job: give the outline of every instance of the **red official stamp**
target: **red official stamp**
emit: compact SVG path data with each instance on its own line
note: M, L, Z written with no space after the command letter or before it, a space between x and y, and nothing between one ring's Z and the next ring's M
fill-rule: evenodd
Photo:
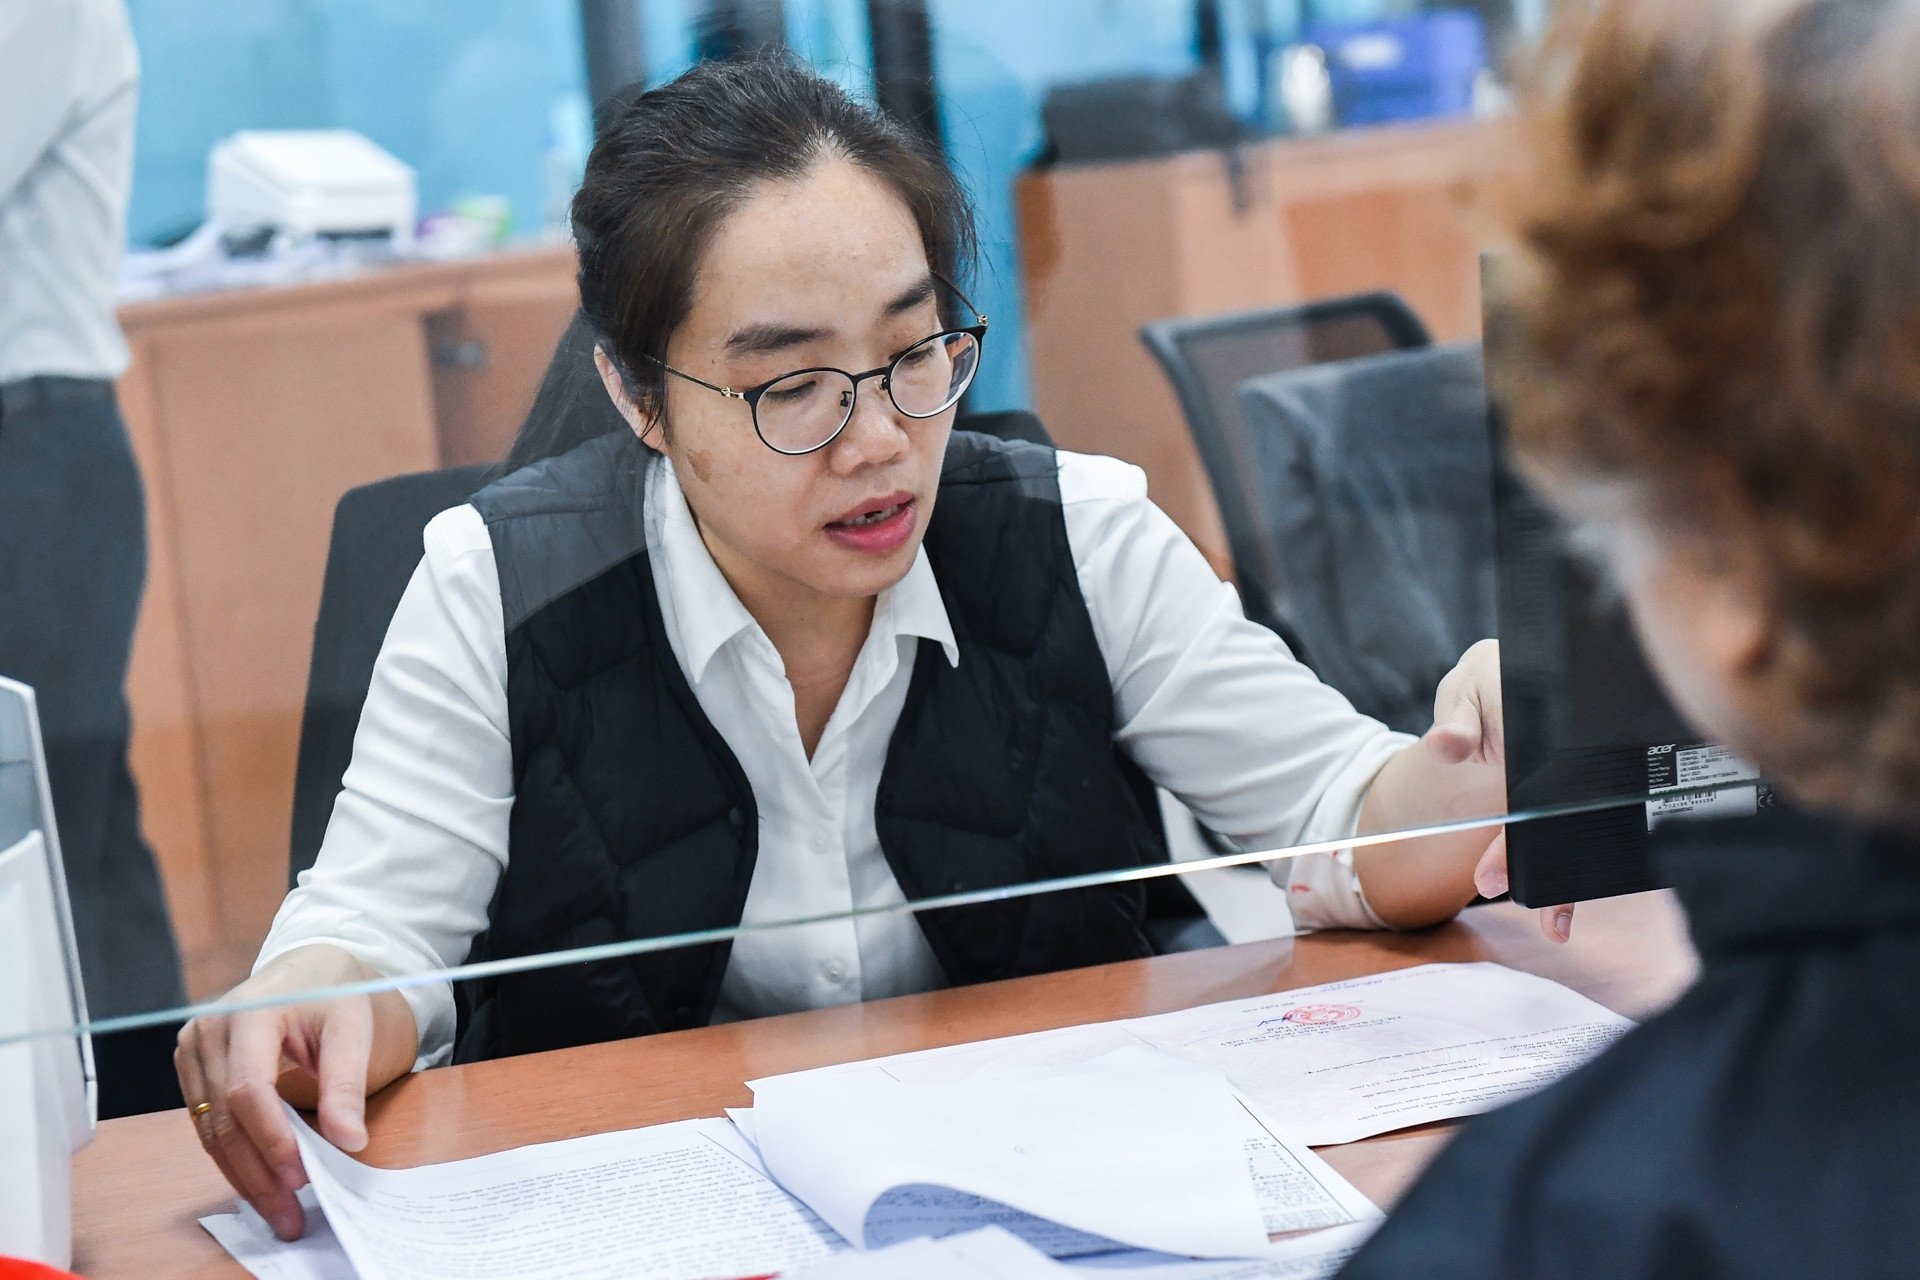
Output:
M1362 1011L1356 1006L1333 1004L1317 1004L1295 1007L1282 1016L1282 1021L1298 1025L1316 1026L1343 1023L1359 1017Z

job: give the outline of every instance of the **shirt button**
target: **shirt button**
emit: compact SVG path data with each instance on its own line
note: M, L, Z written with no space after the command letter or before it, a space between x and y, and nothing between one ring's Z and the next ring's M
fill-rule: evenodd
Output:
M830 982L837 984L843 983L847 976L847 968L837 960L828 962L824 968L824 974Z
M815 834L811 840L811 847L815 853L824 853L828 851L830 844L828 837L824 834Z

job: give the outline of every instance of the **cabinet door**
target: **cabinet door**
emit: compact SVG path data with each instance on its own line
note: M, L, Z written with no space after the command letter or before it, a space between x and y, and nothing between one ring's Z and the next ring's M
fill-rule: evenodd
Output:
M524 418L561 334L576 309L578 297L570 252L532 258L526 269L496 278L479 279L463 291L457 308L431 318L430 329L434 366L433 387L438 423L440 464L447 467L496 462L504 457Z
M165 465L153 391L152 360L145 341L130 342L132 362L115 389L146 488L147 576L130 659L127 692L131 713L130 765L138 786L143 832L155 856L181 951L188 992L195 999L218 993L236 970L237 958L227 955L207 833L203 757L187 655L171 509L164 490Z
M231 978L244 971L284 893L293 781L313 630L335 504L346 489L394 474L437 466L438 451L423 306L404 295L239 311L159 326L144 336L153 437L147 480L154 503L164 514L182 660L197 730L183 748L197 755L207 867L217 888L219 932ZM150 772L148 795L163 784ZM191 858L175 862L191 876Z

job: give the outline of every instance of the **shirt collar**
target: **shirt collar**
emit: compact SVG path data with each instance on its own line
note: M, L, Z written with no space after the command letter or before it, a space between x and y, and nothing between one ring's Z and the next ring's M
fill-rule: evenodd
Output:
M656 463L657 482L650 486L649 502L658 515L656 554L660 557L674 599L663 610L674 630L690 682L700 683L714 655L740 634L760 629L719 569L700 534L670 461L662 455ZM948 613L923 544L907 574L877 599L873 627L876 632L930 639L940 644L950 665L958 667L959 650Z
M940 643L951 668L959 665L959 649L948 613L923 542L917 549L914 561L907 574L879 598L875 614L875 628L888 627L897 636L915 636Z
M657 543L653 551L659 557L671 599L661 602L690 682L699 684L713 656L735 636L758 627L710 556L670 462L663 454L654 463L653 483L648 486L650 512L657 512Z

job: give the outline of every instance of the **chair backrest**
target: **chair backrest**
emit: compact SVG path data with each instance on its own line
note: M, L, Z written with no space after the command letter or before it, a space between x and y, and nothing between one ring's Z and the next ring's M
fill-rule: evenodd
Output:
M1278 631L1297 649L1303 641L1276 606L1282 572L1260 527L1249 468L1245 425L1234 391L1244 381L1263 374L1430 344L1428 331L1406 304L1391 292L1374 292L1286 307L1203 317L1154 321L1141 329L1143 341L1162 365L1175 390L1217 500L1247 615Z
M1368 713L1405 732L1421 732L1430 725L1434 689L1470 643L1493 634L1496 624L1492 479L1485 385L1479 346L1471 345L1424 348L1252 378L1240 388L1258 516L1266 543L1287 567L1277 607L1298 629L1318 675Z
M352 744L376 659L396 607L421 557L423 529L436 514L463 503L486 482L493 468L482 465L397 476L348 491L336 507L317 620L297 761L290 849L290 883L315 860L351 755Z
M1049 447L1057 447L1037 415L1023 409L969 414L956 419L955 429L980 433L1004 440L1021 440Z

